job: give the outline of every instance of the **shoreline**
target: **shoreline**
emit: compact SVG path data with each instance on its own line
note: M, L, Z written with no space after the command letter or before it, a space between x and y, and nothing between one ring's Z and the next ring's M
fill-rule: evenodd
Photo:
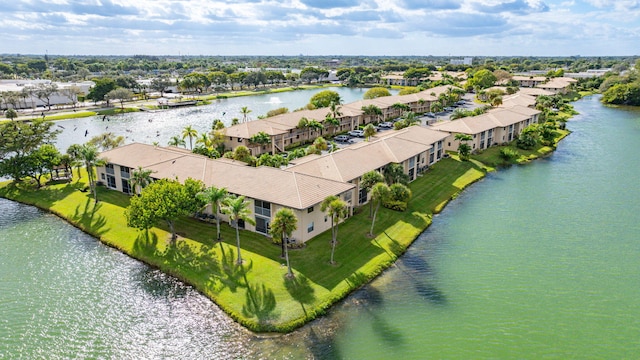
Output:
M188 274L190 269L183 269L165 261L162 250L166 251L170 246L157 239L167 238L164 229L153 228L145 235L137 230L124 228L128 241L118 240L116 234L93 227L92 222L83 223L84 216L74 219L69 212L60 210L54 204L67 201L79 208L84 200L86 209L92 202L90 196L75 190L83 183L77 181L68 184L47 186L44 191L61 187L70 187L64 197L59 195L49 207L36 200L29 200L29 196L40 192L23 191L8 182L0 184L0 197L38 207L55 215L95 238L102 243L164 272L193 287L212 301L233 320L254 333L287 333L299 328L325 313L334 305L342 301L354 291L365 285L391 267L395 262L431 224L431 217L440 212L465 189L484 178L488 172L499 170L477 161L462 162L454 155L442 165L434 168L410 185L416 195L411 202L413 206L404 213L398 213L390 210L382 211L381 216L392 217L399 221L379 221L386 227L379 227L375 238L367 239L371 244L383 248L386 253L369 259L353 273L328 290L323 301L308 306L304 313L280 323L257 321L252 317L244 317L239 313L237 304L212 290L208 284ZM420 194L432 180L442 181L440 168L455 166L458 171L450 180L455 179L458 187L446 180L447 190L439 193L440 199L421 199ZM250 248L244 248L255 237L243 232L243 251L247 259L248 267L264 260L275 266L269 273L282 273L279 261L274 262ZM189 247L200 245L209 249L220 247L222 253L233 250L233 244L227 244L228 239L220 243L202 241L196 236L187 234L176 243L182 243ZM369 226L366 206L360 208L360 212L340 226L341 234L348 233L350 228L357 227L363 222ZM308 279L314 277L305 273L299 263L292 262L297 278ZM310 242L317 246L331 235L326 232ZM101 200L93 210L114 206L107 200ZM151 254L138 249L146 244L154 246ZM536 157L549 156L555 149L554 145ZM239 270L246 278L251 270L244 266ZM556 144L570 133L561 134L556 140ZM123 211L122 206L105 211ZM314 245L304 250L312 253ZM103 189L101 198L110 190ZM231 231L231 227L227 225L222 228ZM301 253L293 251L293 257ZM66 199L74 196L78 199ZM343 252L349 249L337 249ZM339 237L339 241L347 241ZM186 220L192 225L193 221ZM135 241L131 241L134 234Z

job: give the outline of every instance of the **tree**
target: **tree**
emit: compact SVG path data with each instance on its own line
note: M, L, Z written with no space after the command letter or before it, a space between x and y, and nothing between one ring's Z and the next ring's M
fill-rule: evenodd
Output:
M369 141L370 137L375 135L376 133L376 128L371 124L369 124L365 126L363 130L364 132L364 136L366 141Z
M410 179L408 175L404 173L404 168L401 164L395 163L391 163L386 166L383 170L383 174L385 179L385 182L390 185L395 183L399 183L407 185Z
M34 96L43 101L49 110L51 109L51 98L54 94L58 92L58 87L56 83L41 83L36 86L33 92Z
M105 150L109 150L123 145L125 140L124 136L119 135L117 136L111 132L107 132L93 137L87 143L96 147L100 150L104 151Z
M78 95L84 94L81 88L77 86L70 86L59 90L60 95L61 94L70 100L74 108L75 108L78 101Z
M30 154L45 144L53 144L60 130L52 130L54 122L38 118L29 123L25 122L4 122L0 123L0 176L7 176L11 178L15 181L19 181L24 176L25 166L28 165L27 158Z
M55 166L59 165L61 155L54 145L48 144L44 144L32 152L25 158L24 167L24 175L35 180L38 188L42 187L41 179L44 174L52 171Z
M81 179L81 174L80 170L83 163L81 160L81 153L82 145L78 144L72 144L67 148L66 153L70 158L71 164L72 166L76 166L77 169L78 179Z
M331 219L332 240L331 243L332 247L330 259L330 263L334 265L334 257L335 247L337 243L338 225L341 219L345 218L348 214L348 206L346 202L340 199L336 195L331 195L326 197L321 204L321 211L326 212Z
M186 144L183 138L181 138L178 136L172 136L169 141L168 144L170 146L174 146L176 147L181 146L185 146L186 148Z
M342 103L340 96L336 91L328 90L324 90L319 92L312 96L310 100L310 104L312 104L314 108L320 108L329 107L333 103L337 105Z
M379 116L382 116L383 114L382 110L377 106L372 104L370 105L362 106L361 109L362 110L364 115L368 116L372 116L376 119L373 121L377 121Z
M105 99L106 94L113 90L117 87L116 83L114 79L105 77L105 78L94 79L95 86L91 88L86 98L93 100L95 102L106 100Z
M381 87L374 87L365 92L365 93L363 97L365 99L373 99L381 97L390 96L391 96L391 94L387 88Z
M288 208L280 208L275 214L274 220L272 222L270 232L274 239L279 239L282 244L284 256L286 260L288 271L287 276L291 278L294 277L291 267L289 259L287 242L291 235L297 228L297 218L292 210Z
M470 155L471 149L470 145L467 144L467 141L473 140L472 139L471 135L461 133L457 133L455 136L455 140L459 141L458 149L458 153L460 157L461 160L465 161L469 159Z
M238 160L243 162L250 163L252 162L252 157L251 152L246 146L240 145L233 150L233 156L232 156L234 160Z
M5 117L12 121L18 117L18 114L15 109L11 108L10 108L5 111Z
M376 204L372 219L372 223L369 235L373 237L373 233L376 217L381 204L388 198L390 191L390 187L386 184L381 182L376 184L372 187L371 194L372 198L371 201L376 203Z
M88 176L90 188L93 194L95 203L98 203L96 180L94 172L94 168L103 164L105 162L99 158L99 154L98 149L94 146L90 144L84 144L80 150L80 157L83 161L85 165Z
M243 116L242 123L247 122L248 118L248 116L252 111L253 110L249 110L247 106L241 108L241 113Z
M110 91L105 95L105 99L108 101L116 100L120 101L121 109L124 110L124 102L132 99L134 96L133 92L125 88L117 88L115 89Z
M328 150L328 144L326 140L322 137L319 137L314 140L313 145L317 149L321 151L325 151Z
M216 221L217 233L217 241L221 241L220 222L220 210L223 204L225 199L228 195L228 191L224 188L216 188L215 185L207 188L203 191L197 194L198 199L203 202L207 205L210 205L212 213L215 217Z
M249 138L249 142L253 144L263 145L271 143L271 136L265 132L264 131L260 131L254 135Z
M161 179L152 183L143 190L140 196L131 198L130 204L125 211L125 215L128 226L140 229L148 229L154 225L159 221L165 221L171 233L171 241L173 242L178 238L175 229L175 222L179 217L187 215L194 212L194 209L200 208L202 203L196 199L195 194L203 190L204 185L199 181L191 179L187 179L184 185L176 180Z
M382 174L378 171L372 170L362 175L360 182L360 188L365 190L368 194L375 183L383 182L384 178ZM372 216L372 203L370 203L370 216Z
M255 225L255 221L250 216L251 212L248 207L250 202L245 201L245 196L228 196L223 203L222 212L228 215L230 220L234 225L236 233L237 255L237 265L242 265L239 230L239 222L242 221Z
M151 178L152 170L145 169L138 165L138 168L132 171L130 181L131 188L134 194L138 194L140 192L151 182ZM138 193L137 188L141 189Z
M411 199L412 193L410 189L406 185L399 183L395 183L389 186L390 192L390 200L406 203Z
M183 140L188 137L190 142L190 148L192 151L193 147L193 138L197 136L197 132L191 125L187 125L182 131L182 138Z
M161 76L153 79L152 80L150 84L150 88L155 91L160 92L160 96L163 96L166 90L171 84L171 82L169 78L165 76Z
M530 149L536 146L540 138L540 134L537 127L533 124L523 129L518 138L516 142L516 147L523 149Z

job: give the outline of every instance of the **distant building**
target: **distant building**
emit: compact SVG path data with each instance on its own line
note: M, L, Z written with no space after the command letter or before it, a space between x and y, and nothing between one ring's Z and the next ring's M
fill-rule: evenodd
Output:
M452 59L450 60L450 64L455 65L472 65L473 59L472 57L465 57L462 59Z

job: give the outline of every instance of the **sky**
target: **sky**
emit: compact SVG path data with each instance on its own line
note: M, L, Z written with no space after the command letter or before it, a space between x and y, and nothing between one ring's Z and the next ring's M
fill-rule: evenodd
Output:
M0 7L0 53L11 54L89 55L362 55L401 56L408 55L429 56L623 56L640 54L640 0L329 0L2 0Z

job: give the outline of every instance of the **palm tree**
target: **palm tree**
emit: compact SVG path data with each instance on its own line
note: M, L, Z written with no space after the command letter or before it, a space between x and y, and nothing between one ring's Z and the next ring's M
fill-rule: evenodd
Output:
M94 196L95 203L99 202L98 201L97 196L97 192L96 181L94 173L94 168L104 163L99 157L99 153L96 147L91 145L84 144L80 150L80 158L84 161L88 175L90 188Z
M174 147L182 146L186 146L184 139L183 139L178 136L172 136L168 143L169 146L176 146Z
M249 208L249 202L245 200L245 196L230 196L225 199L222 209L222 212L229 215L229 220L234 223L235 231L236 229L237 259L237 264L241 265L242 263L239 232L239 221L245 221L255 226L255 221L250 216L251 212Z
M455 139L459 141L458 152L459 155L461 160L468 160L470 155L471 147L465 142L472 140L472 139L471 135L460 133L455 134Z
M379 116L382 116L383 114L382 110L377 106L375 105L366 105L368 106L364 106L360 109L363 111L363 115L371 117L371 116L375 116L375 121L377 121ZM358 126L358 124L356 124L356 129Z
M377 203L373 215L371 228L369 234L371 236L373 236L373 232L377 213L383 201L388 197L390 193L390 189L388 185L381 182L376 184L372 187L371 194L372 192L372 197L371 201Z
M205 133L200 133L196 140L196 144L198 145L199 144L208 149L210 149L213 147L213 143L211 138L210 138L209 134Z
M81 154L82 145L78 144L71 144L66 151L66 153L70 156L71 160L71 164L72 166L76 166L77 170L78 178L79 181L81 178L81 174L80 169L82 165L82 161Z
M228 195L228 191L224 188L218 188L211 186L204 190L204 191L197 194L197 197L208 205L211 205L212 213L215 216L217 229L217 239L219 242L221 238L220 225L220 220L219 211L223 205L224 201Z
M297 219L293 211L288 208L281 208L276 213L273 221L271 224L270 234L275 238L280 238L282 245L283 243L284 254L288 269L287 277L294 277L291 267L288 254L288 247L286 244L287 240L297 228Z
M327 116L324 120L325 127L327 127L331 126L332 130L332 134L335 134L339 128L341 124L340 120L334 117L331 117L328 113Z
M192 151L193 147L192 139L197 136L197 131L190 125L189 125L185 127L182 132L182 137L183 141L187 136L189 138L190 144L190 148Z
M364 130L364 136L366 141L369 141L370 137L375 135L376 134L376 130L374 126L371 124L369 124L365 126L363 130Z
M381 182L385 181L383 176L379 171L372 170L364 174L363 174L360 180L359 187L364 190L368 193L375 184ZM370 202L370 213L369 217L372 217L373 211L372 202Z
M334 195L331 195L325 198L321 204L321 211L325 212L331 217L332 241L331 243L332 247L330 261L331 264L334 264L334 257L335 247L337 243L338 225L341 219L345 218L348 214L348 206L346 202Z
M251 110L249 110L247 106L241 108L241 113L243 116L243 122L247 122L248 115L253 111Z
M391 163L384 168L383 173L386 183L390 185L396 183L408 184L409 180L409 176L404 172L404 168L401 164L395 163Z
M151 176L152 170L145 169L141 166L137 166L139 167L131 173L130 183L134 194L139 194L136 190L139 186L141 192L143 188L147 186L151 181Z

